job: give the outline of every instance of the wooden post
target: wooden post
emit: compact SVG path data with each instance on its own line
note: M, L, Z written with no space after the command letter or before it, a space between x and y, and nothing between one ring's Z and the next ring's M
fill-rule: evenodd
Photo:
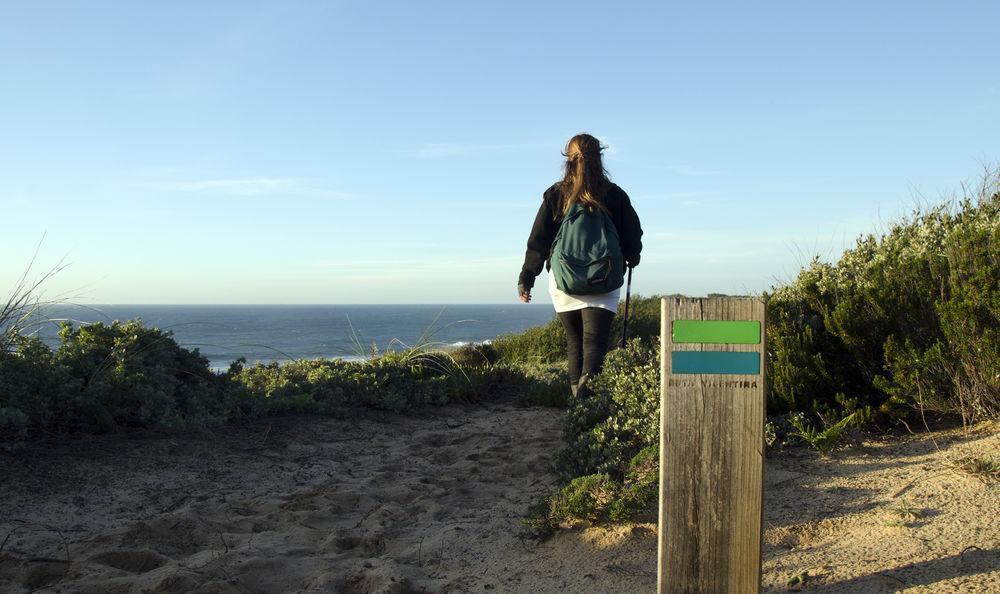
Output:
M765 303L751 298L670 298L661 299L661 410L658 592L756 593L760 591L763 464L763 428L765 409Z

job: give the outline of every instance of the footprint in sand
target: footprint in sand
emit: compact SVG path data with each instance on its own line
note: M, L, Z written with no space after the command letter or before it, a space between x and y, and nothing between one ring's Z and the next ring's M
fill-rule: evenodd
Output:
M437 450L429 458L432 463L444 466L450 465L456 461L456 457L454 453L446 450Z
M506 464L503 469L502 473L506 476L513 478L520 478L526 476L529 472L529 468L527 464L523 462L513 462L515 463Z
M513 448L508 444L501 444L487 448L486 452L493 454L510 454Z
M30 567L20 580L23 587L29 591L34 591L54 584L62 579L66 574L68 569L68 565L60 561L52 560L50 561L32 563Z
M480 439L482 437L480 435L472 434L467 434L456 437L448 441L448 445L451 446L464 445L471 441Z
M90 561L132 573L145 573L161 567L171 560L166 557L150 550L113 550L101 553L90 558Z
M126 531L122 536L120 546L126 549L149 547L164 555L175 558L185 557L209 548L211 542L218 538L204 523L192 518L181 518L166 516L147 522L141 522Z
M367 481L372 485L377 486L396 483L400 473L393 471L387 471L383 472L379 471Z
M438 433L429 433L415 436L415 440L421 444L426 445L424 446L439 447L445 445L448 440L446 435ZM411 448L416 447L416 443Z
M328 491L321 495L335 511L339 511L352 510L356 509L363 503L371 501L371 497L341 488L335 488L334 490Z
M375 556L385 551L387 541L385 535L381 531L367 532L355 529L339 531L323 545L324 548L331 547L337 552L344 553L357 550L368 556Z
M379 494L379 498L385 501L404 505L409 503L415 499L418 495L415 491L404 483L402 483L382 488Z
M362 536L360 532L355 530L340 530L327 540L326 544L333 547L338 552L345 552L359 547L362 543Z

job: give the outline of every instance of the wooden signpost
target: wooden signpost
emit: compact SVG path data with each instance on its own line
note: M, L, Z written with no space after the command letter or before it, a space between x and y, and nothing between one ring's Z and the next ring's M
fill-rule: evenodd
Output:
M661 409L658 592L755 593L760 591L765 367L765 306L761 300L749 298L663 298L661 305Z

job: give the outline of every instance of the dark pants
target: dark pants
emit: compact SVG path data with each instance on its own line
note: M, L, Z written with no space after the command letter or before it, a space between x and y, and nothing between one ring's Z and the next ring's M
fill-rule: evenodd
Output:
M611 326L615 313L602 308L589 307L579 310L557 313L566 331L569 375L571 387L577 386L582 375L595 376L601 369L609 346Z

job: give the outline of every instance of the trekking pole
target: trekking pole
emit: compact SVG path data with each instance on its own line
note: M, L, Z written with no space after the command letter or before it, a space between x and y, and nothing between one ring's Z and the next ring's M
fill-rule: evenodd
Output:
M627 329L629 310L630 291L631 287L632 273L632 267L628 268L627 286L624 315L623 324L623 329L621 343L621 348L624 348L626 343Z

